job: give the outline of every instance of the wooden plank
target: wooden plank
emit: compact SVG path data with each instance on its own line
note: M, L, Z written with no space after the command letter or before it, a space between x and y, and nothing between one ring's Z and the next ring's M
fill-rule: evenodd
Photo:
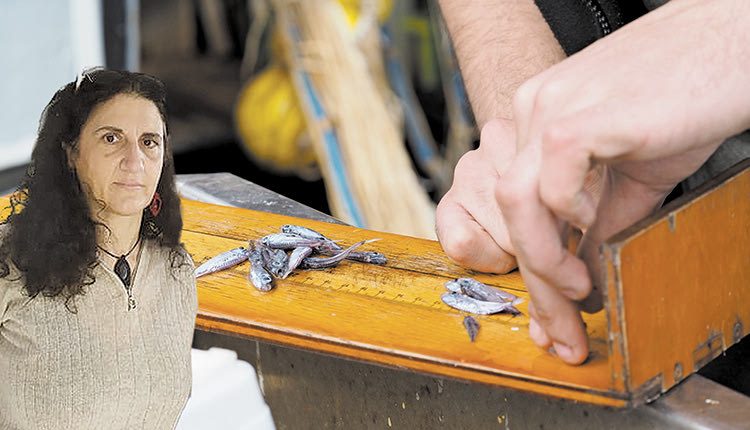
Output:
M624 373L627 389L634 401L646 401L673 386L739 340L747 333L750 322L750 189L750 159L705 187L662 209L658 213L616 236L605 246L608 302L613 338L621 340L621 347L614 351L612 360Z
M471 276L524 297L528 295L518 273L500 276L475 273L457 266L446 257L438 242L338 225L299 219L241 209L215 206L184 200L183 205L185 223L183 239L197 264L222 251L277 231L280 225L290 223L309 226L346 245L365 239L382 238L377 242L365 245L367 249L380 251L389 258L388 266L382 267L346 262L330 270L300 272L277 282L277 286L271 293L261 293L247 284L247 264L222 272L199 278L199 326L204 329L236 334L283 345L449 377L503 386L595 403L619 406L625 405L624 394L611 390L611 376L607 358L605 312L586 317L593 353L586 366L570 367L534 346L528 338L528 316L501 315L477 317L482 327L475 343L470 342L462 323L465 314L445 306L440 300L445 281L460 276ZM526 312L526 302L518 307Z

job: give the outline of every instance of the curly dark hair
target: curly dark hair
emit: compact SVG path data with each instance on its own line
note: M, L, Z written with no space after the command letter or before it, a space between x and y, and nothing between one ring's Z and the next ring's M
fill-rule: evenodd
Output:
M97 264L96 222L91 217L88 202L77 175L68 160L68 153L76 152L81 131L94 108L120 94L135 95L152 101L160 112L163 123L167 128L166 89L162 82L147 74L101 69L86 71L77 79L58 90L42 113L36 143L32 153L29 169L11 198L10 216L3 222L7 229L0 248L0 277L9 276L9 260L22 274L26 291L32 298L40 293L46 296L62 295L68 299L83 292L83 287L94 282L93 269ZM157 189L162 201L161 211L155 217L148 209L144 209L140 233L141 238L155 241L159 245L169 249L172 266L182 265L177 260L184 254L180 239L182 227L180 200L175 188L173 159L169 139L165 137L163 166Z

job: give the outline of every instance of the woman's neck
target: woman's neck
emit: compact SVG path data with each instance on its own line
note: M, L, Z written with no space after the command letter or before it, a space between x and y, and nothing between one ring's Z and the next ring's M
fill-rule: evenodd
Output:
M141 221L140 217L112 217L103 222L103 225L97 227L97 239L98 245L113 254L118 255L123 255L128 253L135 245L138 240L140 229Z

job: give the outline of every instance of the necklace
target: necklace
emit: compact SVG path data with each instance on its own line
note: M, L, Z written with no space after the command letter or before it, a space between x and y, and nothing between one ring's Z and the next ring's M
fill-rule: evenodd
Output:
M131 249L127 253L120 256L119 257L98 245L96 246L110 256L116 259L116 262L114 268L115 273L120 279L126 287L130 287L131 283L131 269L127 261L127 257L135 250L140 241L140 235L137 240Z

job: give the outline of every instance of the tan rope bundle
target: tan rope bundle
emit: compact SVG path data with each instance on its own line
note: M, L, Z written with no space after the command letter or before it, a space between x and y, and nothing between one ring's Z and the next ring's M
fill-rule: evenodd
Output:
M435 206L419 182L404 144L398 108L387 85L379 49L379 30L375 24L356 34L347 26L340 6L331 0L275 0L277 18L286 42L287 63L292 69L298 93L305 93L304 83L298 77L306 74L312 83L326 112L327 122L316 119L309 101L303 102L318 156L326 157L325 143L322 136L327 127L332 127L340 147L349 187L361 212L362 224L366 228L426 238L435 238L434 227ZM328 195L333 215L352 223L335 187L328 186L334 172L321 161L321 168L328 187Z

